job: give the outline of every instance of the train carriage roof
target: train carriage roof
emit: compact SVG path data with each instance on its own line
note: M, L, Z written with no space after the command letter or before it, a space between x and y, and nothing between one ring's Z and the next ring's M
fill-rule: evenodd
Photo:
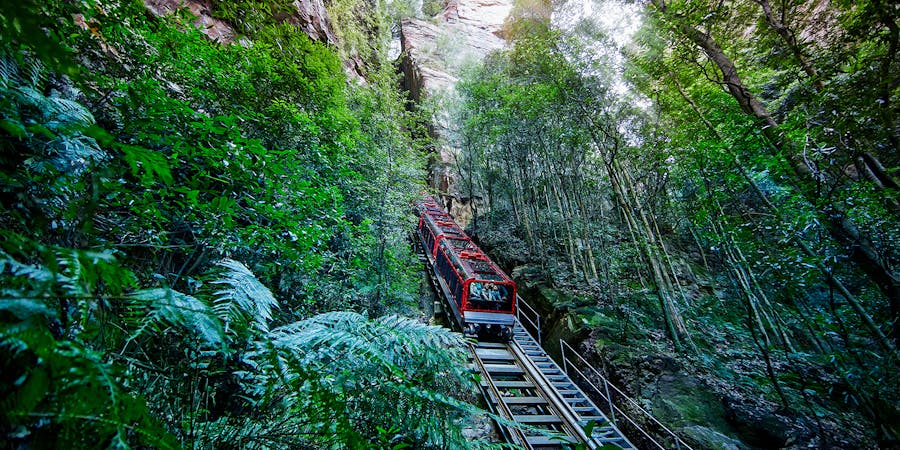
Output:
M445 248L448 255L460 271L464 279L476 279L492 281L500 283L513 282L496 264L491 261L489 257L468 238L462 239L456 239L448 237L441 241L441 246Z
M469 239L463 230L453 221L452 217L445 213L429 213L424 213L423 217L427 225L434 232L435 236L440 236Z
M451 216L444 211L433 197L426 195L415 205L425 224L432 230L436 238L443 235L440 245L445 248L448 255L461 273L464 279L477 279L505 283L512 281L466 234L456 223Z
M432 213L444 213L444 209L442 207L439 202L432 197L427 195L422 197L419 201L417 201L414 208L417 215L427 212Z

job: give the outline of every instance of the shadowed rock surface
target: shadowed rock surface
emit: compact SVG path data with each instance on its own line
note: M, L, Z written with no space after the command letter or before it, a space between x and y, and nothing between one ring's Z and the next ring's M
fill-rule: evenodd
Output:
M459 74L466 65L478 62L492 51L503 48L502 27L514 4L509 0L457 0L449 3L443 11L430 20L406 19L401 23L401 54L400 66L403 76L403 87L409 94L410 99L418 104L451 96ZM450 119L446 110L438 109L433 116L430 131L437 141L434 158L429 169L429 184L440 192L449 210L464 227L472 218L471 200L458 191L453 165L459 150L451 140Z

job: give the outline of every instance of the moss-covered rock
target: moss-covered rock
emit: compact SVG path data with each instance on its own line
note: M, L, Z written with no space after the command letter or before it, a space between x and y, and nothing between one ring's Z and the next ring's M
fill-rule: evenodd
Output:
M743 450L749 448L740 441L725 435L711 428L699 425L693 425L684 427L680 430L684 437L697 443L700 448L704 448L712 450Z

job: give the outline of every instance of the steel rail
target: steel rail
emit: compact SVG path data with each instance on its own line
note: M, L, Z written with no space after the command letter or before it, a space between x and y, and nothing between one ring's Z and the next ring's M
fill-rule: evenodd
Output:
M503 396L487 370L486 366L482 359L478 354L477 349L474 343L469 343L469 347L472 353L474 362L482 375L482 381L484 381L489 392L483 392L487 403L494 413L511 422L515 422L514 416L508 405L502 401ZM517 427L510 427L499 424L504 430L504 434L511 443L527 447L527 440L522 430ZM489 395L498 401L496 403L497 409L494 408L494 404Z
M503 434L510 442L529 450L559 448L573 444L588 444L588 448L595 448L590 445L590 440L578 424L578 418L569 411L563 399L542 376L537 368L515 343L503 344L483 344L469 343L474 364L482 376L482 391L489 408L507 423L495 421ZM484 361L498 361L498 356L505 362L500 364L491 364ZM523 408L528 411L513 412L513 408ZM518 379L514 381L497 379L504 377ZM529 392L523 395L512 395L516 392ZM538 425L549 426L544 428Z
M570 408L563 397L550 383L543 375L535 364L527 355L521 347L518 342L512 342L509 346L520 363L525 368L530 378L535 381L544 397L548 399L552 407L562 420L568 436L575 438L577 442L589 444L591 439L586 433L579 423L580 419Z

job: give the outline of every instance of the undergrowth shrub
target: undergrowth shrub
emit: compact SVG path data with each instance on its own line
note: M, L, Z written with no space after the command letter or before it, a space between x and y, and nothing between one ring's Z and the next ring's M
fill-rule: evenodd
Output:
M396 91L390 64L373 64L368 85L348 86L336 53L287 25L263 19L248 45L221 45L204 37L187 11L155 18L140 1L19 2L0 8L0 95L0 237L0 350L2 361L0 432L11 445L59 447L162 447L231 445L244 448L397 446L452 447L464 445L458 422L473 409L450 396L472 386L461 368L460 337L400 316L414 301L419 286L406 233L412 222L405 212L411 196L421 190L420 142L411 136L418 123ZM23 23L45 32L22 33Z

